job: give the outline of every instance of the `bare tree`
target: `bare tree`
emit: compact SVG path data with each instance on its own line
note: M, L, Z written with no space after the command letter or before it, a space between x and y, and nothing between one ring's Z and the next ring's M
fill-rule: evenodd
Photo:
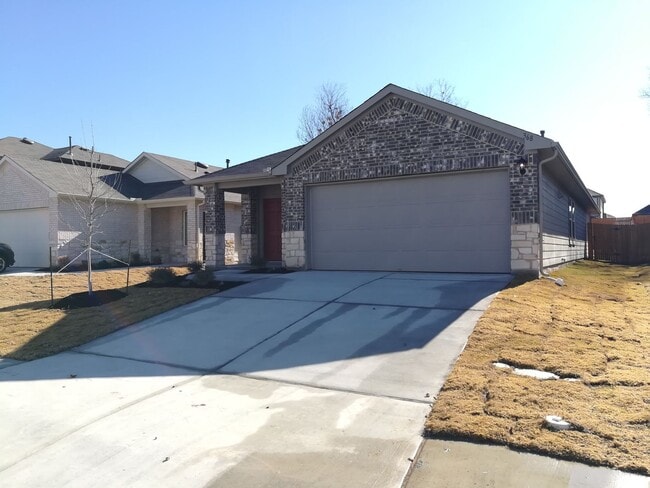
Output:
M111 211L110 199L118 195L121 182L121 173L102 169L100 162L100 155L95 152L94 145L90 150L78 147L80 154L77 158L73 153L73 148L70 143L69 158L70 164L66 164L71 185L75 189L69 193L68 198L82 223L81 235L83 239L84 249L75 259L85 255L87 260L87 280L88 294L93 295L92 266L92 256L93 252L100 254L113 260L120 261L115 258L93 248L95 237L102 233L101 227L104 217Z
M297 136L302 142L306 143L327 129L347 114L349 110L349 102L343 85L334 83L326 83L321 86L317 92L315 104L305 106L300 117L297 132Z
M455 86L443 78L439 78L426 85L418 85L415 90L416 91L422 94L459 107L464 108L467 106L467 102L459 98L455 94Z

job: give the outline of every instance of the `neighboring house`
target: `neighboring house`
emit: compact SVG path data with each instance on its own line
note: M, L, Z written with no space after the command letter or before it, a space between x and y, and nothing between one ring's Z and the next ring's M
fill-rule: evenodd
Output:
M130 243L132 253L138 252L141 259L167 263L185 263L203 258L203 192L197 187L189 187L183 184L184 179L220 169L197 163L144 152L132 162L104 153L94 153L93 163L100 191L107 196L109 211L102 217L93 247L105 253L123 260L127 258ZM50 260L49 249L52 248L52 259L74 259L85 247L85 222L75 208L75 200L85 201L84 182L88 180L86 169L90 162L91 152L78 146L55 149L24 138L7 137L0 140L0 241L10 244L16 253L16 266L47 266ZM238 239L240 196L228 193L225 210L230 216L229 240L230 262L236 262L235 244ZM92 259L106 259L97 254Z
M189 184L204 186L206 193L206 256L208 264L224 264L225 224L225 191L242 194L241 263L255 258L278 262L288 267L330 270L357 270L538 273L542 268L585 257L587 216L599 210L560 145L552 140L390 84L309 143L191 180Z
M648 205L633 213L633 216L640 215L650 215L650 205Z
M604 209L605 204L606 200L604 195L593 190L588 189L589 193L596 204L598 208L598 212L592 215L593 218L605 218L607 215Z

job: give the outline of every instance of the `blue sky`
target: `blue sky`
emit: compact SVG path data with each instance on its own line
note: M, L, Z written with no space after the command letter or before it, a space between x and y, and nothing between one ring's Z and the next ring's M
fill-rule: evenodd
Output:
M467 101L467 109L530 131L546 130L546 135L560 142L587 186L605 194L608 212L622 217L650 203L650 106L639 94L650 82L650 4L647 0L499 1L238 1L146 1L0 0L2 79L0 86L0 136L25 136L56 148L66 145L69 134L75 143L91 145L94 137L95 148L131 160L143 150L220 165L229 157L234 164L297 145L296 128L302 107L312 101L317 87L324 82L343 83L354 107L391 82L410 89L442 77L455 85L457 95Z

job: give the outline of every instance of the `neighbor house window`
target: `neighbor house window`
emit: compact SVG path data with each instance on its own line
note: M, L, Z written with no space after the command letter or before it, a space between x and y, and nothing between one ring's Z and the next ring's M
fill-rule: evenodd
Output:
M187 219L188 215L187 211L183 211L182 216L182 235L183 245L187 246L188 242L188 225Z
M575 242L576 240L576 236L575 213L575 203L571 198L569 201L568 210L569 232L569 246L573 247L577 244Z

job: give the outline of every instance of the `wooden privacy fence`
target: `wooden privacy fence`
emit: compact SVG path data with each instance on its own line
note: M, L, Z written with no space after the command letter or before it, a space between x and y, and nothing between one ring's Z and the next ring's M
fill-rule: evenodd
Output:
M602 223L593 222L588 224L588 241L589 259L605 261L620 264L632 265L650 263L650 223L634 224Z

